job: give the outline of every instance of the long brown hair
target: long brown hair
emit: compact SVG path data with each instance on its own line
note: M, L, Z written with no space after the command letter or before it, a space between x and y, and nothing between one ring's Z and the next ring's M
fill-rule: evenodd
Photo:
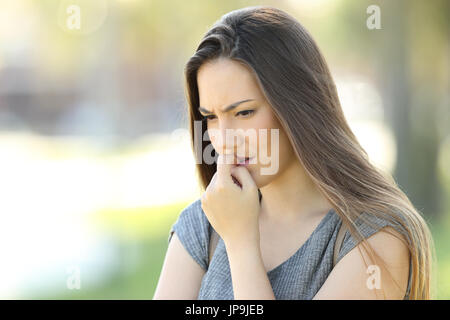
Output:
M381 171L369 162L368 156L349 127L340 105L335 85L323 56L311 36L298 21L283 11L273 7L255 6L232 11L221 17L206 33L185 68L185 86L189 109L189 120L192 143L197 163L197 170L203 189L207 187L216 171L216 163L208 164L201 160L204 150L211 142L196 140L194 123L203 120L198 110L199 104L197 72L201 65L209 60L224 57L245 65L254 73L262 91L287 134L300 162L321 191L328 200L358 243L362 241L365 251L368 247L372 257L377 256L359 230L355 222L358 217L370 225L362 216L362 212L388 220L399 226L404 237L399 237L409 248L412 269L409 299L430 299L435 295L431 279L435 257L434 243L426 222L407 197L397 185L391 175ZM206 124L201 124L201 138L205 134Z

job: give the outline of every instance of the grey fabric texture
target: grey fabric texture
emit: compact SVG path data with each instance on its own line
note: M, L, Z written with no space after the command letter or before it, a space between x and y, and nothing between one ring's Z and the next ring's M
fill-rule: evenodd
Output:
M290 257L282 263L267 273L276 299L280 300L309 300L313 298L322 286L332 270L334 246L339 228L343 221L332 208L321 221L303 245ZM220 237L208 267L209 240L212 228L206 216L201 207L201 200L197 199L182 210L169 232L168 242L175 232L186 250L199 265L205 270L198 296L198 300L234 300L230 268L225 245ZM359 229L366 239L385 226L391 226L401 232L397 226L384 219L377 218L373 216L364 215L379 227L373 228L359 220L355 221ZM344 237L338 256L337 262L356 246L356 242L347 230ZM411 283L411 261L407 292L404 299L409 299L409 295Z

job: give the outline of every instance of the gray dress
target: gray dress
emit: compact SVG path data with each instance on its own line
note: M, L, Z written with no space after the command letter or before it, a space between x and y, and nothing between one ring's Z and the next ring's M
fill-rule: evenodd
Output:
M291 300L308 300L313 298L322 286L330 273L332 268L334 246L339 228L342 222L337 213L332 208L322 220L303 245L290 257L282 263L267 273L276 299ZM230 268L225 245L220 237L208 268L209 242L212 227L201 207L201 201L198 199L184 208L170 230L168 242L175 231L182 244L195 261L205 270L198 296L199 300L234 300ZM337 262L357 245L347 230L344 237L338 257ZM357 219L356 223L364 237L368 238L378 230L371 227ZM381 228L389 225L401 232L399 228L387 221L372 216L371 219ZM404 299L409 299L411 281L411 261L407 292Z

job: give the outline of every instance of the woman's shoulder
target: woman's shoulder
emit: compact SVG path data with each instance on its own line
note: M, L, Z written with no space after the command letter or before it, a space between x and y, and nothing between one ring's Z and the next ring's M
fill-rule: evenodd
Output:
M401 213L392 214L380 213L375 214L367 212L362 212L354 221L354 225L358 233L365 239L369 238L381 231L384 233L392 234L393 233L397 236L401 236L408 240L408 234L404 226L399 219L406 219ZM348 228L346 227L341 249L338 256L338 260L361 242L361 240L353 236Z
M180 215L185 215L189 218L198 218L196 219L202 218L206 218L201 206L201 198L199 197L187 205L181 210Z
M175 232L185 248L190 254L199 264L202 268L206 269L207 264L208 248L210 233L209 222L204 212L201 207L201 198L198 198L183 208L179 214L177 220L172 225L169 232L168 241L169 243L174 233Z
M371 246L379 257L389 265L393 265L397 266L397 272L396 276L399 280L406 282L406 293L404 298L409 297L412 279L411 278L412 265L409 255L408 241L409 237L407 230L401 220L406 219L402 213L386 214L375 214L364 212L354 221L358 232L365 239L367 239ZM339 252L337 261L340 260L361 243L361 239L355 239L347 228L342 245ZM405 276L408 272L409 268L409 274L406 280ZM401 272L399 267L402 266Z
M405 227L401 220L405 220L406 217L401 213L385 213L383 212L371 213L364 211L354 220L355 225L357 229L361 234L365 238L369 237L380 230L385 228L391 230L395 230L396 232L406 236L407 234Z
M181 229L192 232L193 231L202 231L205 227L209 227L209 222L201 206L201 198L199 197L184 207L180 212L177 219L171 227L171 231L174 231L175 227Z

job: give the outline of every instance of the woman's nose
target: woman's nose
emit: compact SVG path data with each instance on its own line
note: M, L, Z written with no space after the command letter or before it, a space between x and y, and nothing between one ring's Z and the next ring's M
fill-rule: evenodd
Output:
M217 149L216 150L220 153L229 153L234 152L241 147L244 141L242 134L237 130L233 128L225 127L221 127L223 128L217 129L216 136L215 144Z

